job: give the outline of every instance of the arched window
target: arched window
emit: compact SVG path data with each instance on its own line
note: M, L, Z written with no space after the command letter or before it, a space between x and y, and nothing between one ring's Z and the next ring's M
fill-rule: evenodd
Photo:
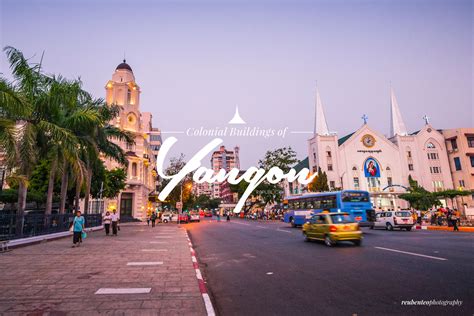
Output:
M437 147L432 143L432 142L428 142L426 146L428 149L433 149Z
M137 165L134 161L132 164L132 176L135 177L137 176Z
M386 170L389 171L391 170L389 166L387 166Z
M352 169L353 171L357 171L357 167L355 165Z

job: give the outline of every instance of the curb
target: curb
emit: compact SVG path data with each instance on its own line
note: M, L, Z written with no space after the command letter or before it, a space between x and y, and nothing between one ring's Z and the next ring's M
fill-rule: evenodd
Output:
M418 225L417 224L416 229L428 230L437 231L453 231L453 227L441 226L423 226ZM458 228L460 232L474 232L474 227L462 227L462 226Z
M216 315L211 301L209 295L207 291L206 285L203 279L201 271L200 271L195 252L191 241L189 237L187 229L185 229L189 247L191 253L191 257L195 271L198 282L199 288L203 298L208 316L214 316Z

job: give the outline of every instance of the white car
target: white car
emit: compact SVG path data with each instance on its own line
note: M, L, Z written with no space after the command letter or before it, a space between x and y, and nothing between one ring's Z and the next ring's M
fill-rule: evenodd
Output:
M190 212L190 222L194 222L195 221L200 222L200 217L198 212Z
M178 218L178 217L176 213L166 212L162 214L161 221L164 223L173 222L177 222Z
M411 212L407 210L400 210L398 211L388 211L380 212L376 214L376 220L374 224L374 229L379 228L383 228L391 231L395 228L399 228L400 230L405 229L410 232L414 224L413 218Z

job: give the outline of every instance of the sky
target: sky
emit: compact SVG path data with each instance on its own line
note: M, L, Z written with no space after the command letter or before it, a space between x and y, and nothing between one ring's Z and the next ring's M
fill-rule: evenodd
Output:
M473 92L473 1L452 0L304 1L142 1L104 1L0 0L0 44L17 48L37 62L44 51L43 65L46 72L81 79L85 89L97 97L104 97L104 87L117 66L125 56L141 88L141 110L152 112L155 126L164 131L183 131L191 127L226 127L238 104L240 114L250 127L282 129L287 126L290 131L313 131L316 83L319 89L329 128L341 137L359 128L363 122L360 116L367 114L369 126L387 135L390 131L390 85L394 90L409 132L418 130L425 124L422 118L426 113L435 129L474 127ZM290 145L296 151L299 159L307 157L307 139L312 135L291 133L284 138L226 137L223 143L229 148L239 145L242 169L255 165L267 150ZM163 134L179 138L170 155L183 152L188 159L211 139L181 134ZM8 63L3 52L0 57L0 73L9 78Z

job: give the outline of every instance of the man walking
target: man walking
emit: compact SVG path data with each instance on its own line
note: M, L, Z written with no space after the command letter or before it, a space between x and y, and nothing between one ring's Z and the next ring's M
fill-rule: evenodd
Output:
M109 211L108 210L103 218L103 220L106 236L108 236L109 235L111 222L112 220L112 216L111 216Z
M458 225L459 215L460 215L457 209L454 209L451 216L451 222L453 226L453 231L459 231Z
M73 248L77 246L78 248L82 242L82 234L85 227L85 220L80 211L77 211L73 221Z
M116 214L116 210L114 208L113 213L111 216L112 228L113 236L117 236L119 220L119 216L120 215Z
M153 227L155 227L155 223L157 218L157 216L155 212L152 212L151 217L152 228Z

